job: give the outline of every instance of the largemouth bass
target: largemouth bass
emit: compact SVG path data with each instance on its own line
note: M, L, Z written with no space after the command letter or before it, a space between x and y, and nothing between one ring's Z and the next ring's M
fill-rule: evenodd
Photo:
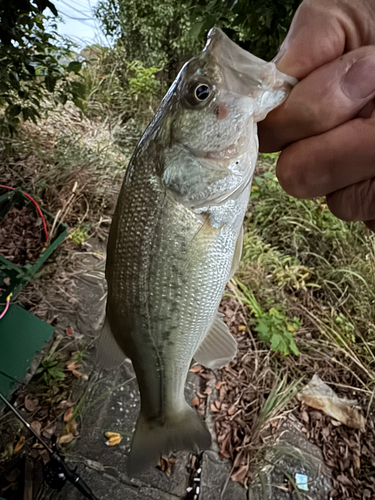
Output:
M284 100L295 80L278 72L274 64L264 62L240 48L218 29L212 29L202 53L192 59L183 67L137 146L126 172L110 231L106 272L108 294L105 324L100 342L102 356L110 366L115 357L126 355L132 360L141 396L141 406L128 463L128 473L132 475L157 462L158 456L171 450L210 448L211 437L203 422L185 400L184 387L188 371L193 359L207 367L214 368L221 367L236 355L236 343L217 311L226 284L237 268L242 251L242 224L248 202L258 147L256 122Z

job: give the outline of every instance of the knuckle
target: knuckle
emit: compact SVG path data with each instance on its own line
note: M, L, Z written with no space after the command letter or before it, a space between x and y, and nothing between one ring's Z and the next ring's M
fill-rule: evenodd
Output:
M326 199L328 207L333 214L334 215L341 220L349 222L350 221L357 220L353 211L353 206L349 206L346 202L346 197L347 193L345 193L346 189L342 189L326 196Z
M286 154L283 152L280 156L278 163L277 162L276 174L280 184L286 193L296 198L310 198L310 184L309 180L308 169L304 168L304 163L296 162L291 154Z

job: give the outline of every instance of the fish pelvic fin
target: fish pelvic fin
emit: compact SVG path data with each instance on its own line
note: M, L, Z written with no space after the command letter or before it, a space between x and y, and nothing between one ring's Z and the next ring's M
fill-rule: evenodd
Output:
M103 369L112 370L118 368L125 359L125 355L122 351L117 343L113 334L107 317L106 317L99 339L97 347L96 362L97 366Z
M171 451L189 450L194 451L209 449L211 446L211 437L210 433L203 422L194 410L186 404L186 408L177 413L170 414L164 419L163 423L156 421L148 421L141 413L138 418L130 452L127 467L128 473L131 478L138 475L148 468L157 465L160 455L169 453Z

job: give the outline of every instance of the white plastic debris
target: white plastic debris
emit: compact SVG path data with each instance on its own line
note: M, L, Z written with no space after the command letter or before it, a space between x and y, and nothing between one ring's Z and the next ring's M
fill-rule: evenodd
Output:
M297 396L297 399L308 406L321 411L336 420L349 427L357 429L364 429L366 422L365 418L352 406L358 402L355 400L350 400L339 398L331 388L321 380L319 376L315 374L312 379L302 390Z
M304 491L308 491L308 477L305 475L296 473L295 476L295 480L297 488Z

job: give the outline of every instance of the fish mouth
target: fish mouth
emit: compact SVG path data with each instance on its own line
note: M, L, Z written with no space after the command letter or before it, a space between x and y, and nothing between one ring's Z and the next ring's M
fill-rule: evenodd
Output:
M266 62L243 49L234 42L219 28L213 28L208 32L207 42L203 51L213 57L221 69L223 80L223 87L227 90L239 95L248 97L259 103L259 112L256 121L263 119L269 110L274 108L286 98L293 86L297 83L296 79L284 74L277 70L276 65L272 62Z
M207 159L220 161L227 160L232 160L238 157L243 155L249 148L248 139L247 134L243 134L236 142L229 146L221 150L203 151L193 151L194 156L203 159Z

